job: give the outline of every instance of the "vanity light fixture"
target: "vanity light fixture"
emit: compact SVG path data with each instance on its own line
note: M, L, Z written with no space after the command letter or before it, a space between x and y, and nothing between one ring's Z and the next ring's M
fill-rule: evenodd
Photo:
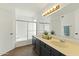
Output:
M51 8L47 10L47 11L42 14L42 16L47 16L59 10L61 6L60 4L57 4L55 5Z

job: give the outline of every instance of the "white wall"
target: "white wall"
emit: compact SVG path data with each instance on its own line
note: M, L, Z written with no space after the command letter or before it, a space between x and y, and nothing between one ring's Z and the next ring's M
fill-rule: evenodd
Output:
M79 7L78 10L75 11L75 33L78 33L78 35L75 35L75 38L78 39L79 39L79 11Z
M15 8L16 16L16 17L20 17L18 18L23 17L24 19L24 16L29 17L33 17L34 15L33 11L32 11L25 9L19 8ZM27 8L27 7L26 6L26 8Z
M15 10L11 8L3 7L3 5L0 5L0 55L5 53L15 48ZM13 35L10 35L10 33L13 33Z

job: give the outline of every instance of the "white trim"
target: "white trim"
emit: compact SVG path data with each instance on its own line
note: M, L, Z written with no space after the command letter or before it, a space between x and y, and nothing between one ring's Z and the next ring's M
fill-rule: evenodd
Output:
M12 50L16 48L11 48L13 49L8 49L10 50L2 52L1 51L0 56L3 55Z
M20 41L16 42L16 47L19 47L27 45L32 44L32 40L30 39L28 40Z

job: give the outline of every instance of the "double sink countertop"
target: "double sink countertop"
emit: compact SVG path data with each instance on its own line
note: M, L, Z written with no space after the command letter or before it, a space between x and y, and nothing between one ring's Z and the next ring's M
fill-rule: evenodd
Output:
M37 38L51 47L57 50L65 55L70 56L79 56L79 43L78 42L74 42L74 40L72 40L68 39L63 42L60 41L60 38L56 37L57 36L52 36L52 40L51 38L50 40L44 39L40 36L33 36Z

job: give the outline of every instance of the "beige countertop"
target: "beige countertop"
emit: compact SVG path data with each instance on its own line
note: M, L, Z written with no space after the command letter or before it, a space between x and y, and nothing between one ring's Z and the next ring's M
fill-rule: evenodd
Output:
M54 48L64 54L68 56L79 56L79 44L75 42L68 40L67 40L64 42L59 42L61 41L57 38L53 38L49 40L45 39L43 39L43 38L39 36L34 36L45 43L50 46Z

